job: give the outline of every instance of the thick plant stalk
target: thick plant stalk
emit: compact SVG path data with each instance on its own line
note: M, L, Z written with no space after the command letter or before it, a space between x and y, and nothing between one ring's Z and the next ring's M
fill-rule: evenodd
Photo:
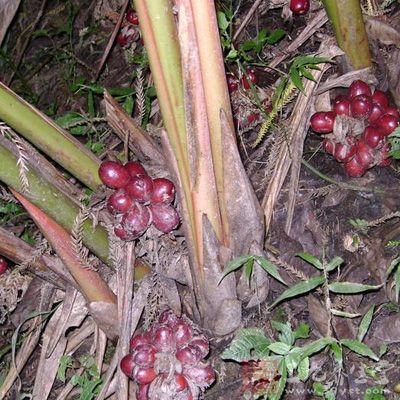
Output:
M72 228L76 217L78 215L79 209L71 200L57 189L42 178L32 167L25 173L29 183L29 188L28 193L24 193L27 199L40 208L70 232ZM109 253L108 236L106 230L100 226L93 228L91 219L87 219L83 225L83 242L93 253L106 263L109 263ZM17 157L7 148L0 144L0 180L18 192L23 193L23 188L20 181L19 172L17 165Z
M366 31L359 0L323 0L324 5L335 32L338 44L346 54L353 68L357 70L373 66L370 53L368 37Z
M98 176L99 161L96 156L87 149L76 139L67 132L55 124L51 119L28 103L0 82L0 119L12 128L63 167L88 187L95 190L102 184Z

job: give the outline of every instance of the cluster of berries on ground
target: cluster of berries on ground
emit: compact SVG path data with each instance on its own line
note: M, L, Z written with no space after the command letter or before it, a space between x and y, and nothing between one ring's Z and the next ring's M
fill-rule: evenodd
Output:
M388 95L378 89L373 92L368 84L360 80L352 82L346 94L337 96L333 101L331 111L317 112L311 116L310 125L314 132L325 135L321 146L327 153L333 155L337 161L343 163L347 175L351 177L360 177L369 169L376 165L382 167L388 166L391 162L390 153L391 148L387 138L399 125L400 119L399 109L390 106Z
M120 366L122 371L138 384L137 395L137 400L159 400L163 399L192 400L197 399L200 391L212 384L215 379L215 371L205 358L209 352L209 342L186 316L178 317L170 310L165 310L159 317L157 322L147 331L132 336L130 343L130 352L121 359Z
M129 8L125 14L122 26L117 36L117 42L119 46L124 47L129 47L132 43L138 40L142 40L140 38L140 33L138 28L139 22L138 17L136 13L133 9Z
M174 230L179 225L180 221L177 211L172 203L175 197L175 186L169 179L163 178L158 178L152 179L147 173L141 163L134 161L129 162L124 165L115 161L104 161L99 168L99 176L102 182L108 187L115 190L113 194L107 199L107 209L115 217L114 230L115 234L121 239L127 241L134 240L143 234L152 223L160 232L168 233Z

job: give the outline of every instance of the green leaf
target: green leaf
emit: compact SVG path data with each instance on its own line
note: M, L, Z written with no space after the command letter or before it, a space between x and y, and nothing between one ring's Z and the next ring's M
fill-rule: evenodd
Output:
M289 324L288 323L284 324L277 321L272 320L271 322L271 326L280 333L279 338L281 342L285 343L290 346L292 346L294 342L294 339L292 330Z
M283 279L280 275L278 271L276 266L267 259L263 257L259 256L253 256L254 260L270 275L277 280L286 285L285 281Z
M251 278L253 271L254 260L253 258L249 258L246 262L244 266L244 270L245 278L247 279L249 286L250 284Z
M323 270L323 266L320 260L318 259L314 256L306 252L300 252L295 255L301 258L305 261L310 264L316 268L320 270Z
M291 79L293 83L299 90L303 92L304 90L304 86L302 82L302 78L300 74L298 69L290 69L289 74Z
M222 353L221 358L233 360L239 362L255 359L261 359L267 357L269 353L268 347L270 343L270 341L265 335L262 329L256 328L248 328L244 329L241 329L236 335L227 349Z
M128 115L132 115L133 110L135 101L133 96L127 96L122 106L124 110L125 110Z
M85 381L82 390L79 400L92 400L95 398L97 390L102 383L102 379L97 379L88 381L90 380Z
M277 388L275 393L270 394L270 400L277 400L281 399L283 393L286 386L287 380L287 369L286 364L284 359L283 359L280 364L279 369L279 373L281 376L278 382Z
M302 349L298 347L293 347L290 351L285 357L285 360L286 366L290 375L294 373L292 372L297 368L303 357L302 356Z
M73 361L72 357L67 355L62 355L59 362L59 366L57 372L57 379L61 380L64 384L66 380L66 371L67 369L72 367L73 365Z
M400 257L396 257L398 258L393 259L390 264L388 268L385 273L385 283L389 277L395 270L400 269L399 267L400 265Z
M336 395L334 390L330 389L329 391L325 392L325 400L336 400Z
M400 268L398 268L395 273L395 298L396 302L399 302L400 286Z
M344 260L340 257L336 256L331 260L330 260L328 264L326 265L326 269L329 273L330 272L334 270L342 264L343 264Z
M266 39L266 43L270 45L273 45L280 41L286 34L286 32L282 29L276 29L269 34Z
M309 337L309 325L305 323L300 323L296 329L293 333L294 339L296 340L300 338L304 338L305 339Z
M285 343L281 342L276 342L272 343L268 346L269 350L276 354L283 355L285 355L290 351L291 347L291 346Z
M239 52L235 49L231 49L227 55L226 58L229 60L234 60L238 58Z
M366 292L372 290L376 290L380 289L383 285L367 285L358 283L346 282L333 282L328 285L329 290L334 293L345 294L353 294Z
M331 308L330 310L332 314L339 317L350 318L356 318L361 316L361 314L357 313L351 313L335 309Z
M225 13L221 11L218 11L217 14L218 27L223 31L226 31L230 24L226 17Z
M323 350L326 346L330 345L335 342L336 342L335 339L328 337L324 337L322 338L317 340L309 344L308 344L302 348L302 357L308 357Z
M274 301L270 307L272 308L281 302L288 299L307 293L311 291L324 283L325 283L325 277L321 275L311 278L307 281L300 282L291 287L286 290Z
M373 318L375 307L373 304L365 314L362 319L359 326L357 336L357 340L361 341L362 342L371 324Z
M299 379L304 382L305 381L308 379L310 371L310 362L309 357L307 357L300 361L300 362L297 368L298 374Z
M336 342L332 342L330 345L330 347L333 353L334 357L340 368L342 368L343 362L343 350L341 346L341 345Z
M350 219L349 222L352 226L358 229L364 229L368 227L368 221L367 221L363 219Z
M368 357L376 361L379 361L379 357L370 349L370 347L361 342L357 340L347 339L343 339L338 343L340 343L359 355Z
M249 255L244 255L236 258L227 264L224 270L223 276L219 279L218 286L221 282L227 275L243 266L248 260L253 258L253 256Z
M320 397L323 397L325 392L325 387L319 382L313 382L313 390L314 394Z

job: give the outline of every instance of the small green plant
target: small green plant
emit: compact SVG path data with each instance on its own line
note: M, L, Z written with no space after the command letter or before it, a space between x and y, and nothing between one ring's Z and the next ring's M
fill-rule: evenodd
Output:
M68 370L73 370L79 368L84 371L80 374L74 374L71 378L70 382L72 385L80 388L80 395L79 400L92 400L99 393L102 382L98 369L92 356L86 355L81 356L76 363L72 357L63 355L60 360L60 364L57 373L57 378L65 383L67 379L67 374Z
M391 146L391 148L390 155L395 159L400 159L400 127L399 127L394 130L394 132L389 135L388 139Z
M398 304L399 300L400 288L400 257L397 257L392 261L387 270L385 274L385 284L389 284L388 283L389 278L393 276L394 285L395 291L395 300Z

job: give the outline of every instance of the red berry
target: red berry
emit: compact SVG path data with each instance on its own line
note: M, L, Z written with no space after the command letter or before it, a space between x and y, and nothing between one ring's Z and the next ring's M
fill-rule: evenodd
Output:
M143 344L139 345L135 348L134 359L135 364L141 367L153 367L156 360L156 356L157 350L153 345L149 344Z
M126 14L126 20L133 25L139 25L139 21L138 16L132 9L129 9Z
M366 169L370 168L373 165L374 161L374 155L372 150L363 140L359 140L356 145L357 150L354 158L357 160L360 165Z
M335 120L335 113L331 111L327 112L317 112L313 114L310 120L311 127L315 132L323 134L329 133L333 131L334 124Z
M152 195L153 189L153 181L151 177L147 175L137 175L132 177L128 182L125 187L128 194L135 200L142 203L149 201Z
M376 89L372 96L372 102L378 105L382 108L384 109L388 107L389 105L389 100L387 96L384 92Z
M154 226L161 232L168 233L174 230L178 226L180 221L179 216L175 208L168 204L156 204L150 204L150 209L152 214Z
M170 327L166 326L160 326L155 330L154 335L154 341L153 341L156 348L162 352L171 352L174 347L173 331Z
M336 115L342 115L349 116L351 115L350 106L351 104L350 99L348 96L340 95L334 99L333 104L333 111L334 111Z
M230 73L226 74L227 83L229 92L231 93L237 90L238 90L238 81L234 75Z
M130 350L131 352L136 349L139 345L148 344L152 343L151 342L151 338L149 334L147 333L140 333L142 334L137 334L130 339Z
M190 341L190 345L198 347L201 353L202 357L202 358L206 357L209 352L209 343L206 339L201 337L197 337Z
M184 375L175 373L175 389L178 393L188 388L188 384L186 379Z
M157 178L153 180L153 190L152 195L150 199L151 203L170 203L174 200L175 194L175 187L172 181L168 179L164 178Z
M184 374L194 383L199 386L203 386L205 387L210 385L214 382L215 378L215 373L211 365L207 363L199 363L198 365L189 367L190 368L184 368Z
M177 350L175 355L178 361L179 361L183 364L188 365L194 365L198 363L202 358L202 355L200 349L196 346L194 346L188 345Z
M359 163L355 157L343 165L348 176L353 177L360 177L365 173L366 169L360 164Z
M108 211L112 214L124 213L128 211L133 205L133 201L132 200L129 196L124 189L119 189L111 195L107 201L107 207Z
M385 108L383 113L386 114L395 116L396 118L400 118L400 113L398 109L394 107L389 107Z
M251 69L247 69L246 74L243 74L242 79L241 78L243 88L247 90L250 89L250 84L248 81L248 79L255 85L257 82L258 81L255 70L250 68Z
M364 118L368 117L372 110L372 101L370 96L365 95L361 94L352 98L351 103L351 113L353 117L358 118Z
M126 213L124 215L122 219L122 226L128 235L133 235L137 237L139 236L146 230L150 223L150 213L147 207L137 204Z
M102 182L107 186L114 189L118 189L124 187L128 183L129 179L129 175L122 165L120 163L113 161L105 161L100 165L99 172L99 176Z
M120 362L120 367L123 373L128 376L132 378L133 370L135 366L132 354L128 354L122 358Z
M174 314L172 310L166 309L168 310L164 310L160 315L158 319L158 322L161 324L166 325L170 327L173 327L176 323L178 321L178 317Z
M133 379L140 385L145 385L150 383L155 379L157 375L154 369L152 368L135 368L134 372L133 373Z
M384 114L376 121L376 125L380 127L381 128L384 135L387 136L391 134L399 125L399 121L398 118L393 115L389 114Z
M4 274L8 267L8 263L6 259L4 257L0 256L0 275Z
M122 225L119 224L114 227L114 232L116 236L125 241L130 241L135 239L138 237L135 235L133 235L127 232L122 226Z
M182 320L178 322L173 326L175 343L176 343L176 347L178 348L183 345L186 344L192 339L193 335L193 330L191 326L186 322Z
M290 3L290 9L294 14L301 15L305 14L309 11L310 5L310 1L308 0L291 0Z
M322 147L326 153L333 155L335 150L335 144L332 140L328 139L324 139L322 143Z
M381 106L378 105L373 103L371 111L369 115L368 120L369 123L373 123L377 121L380 116L383 115L384 112Z
M130 161L124 165L124 167L127 171L130 177L133 177L139 175L147 175L147 173L146 171L140 162L136 161Z
M129 41L128 38L129 37L124 34L125 33L119 32L117 36L117 42L119 46L123 47L127 46Z
M335 157L337 161L342 162L346 162L348 161L355 155L356 151L356 146L354 145L344 145L341 143L337 143L335 147L334 157Z
M363 95L371 96L372 94L371 90L368 84L365 82L361 80L355 80L357 81L353 81L349 88L349 90L348 94L351 100L352 99L356 97L356 96Z
M362 139L369 147L374 148L378 147L378 145L382 144L382 143L384 139L384 134L381 128L380 128L376 126L367 126L364 131L362 135Z

